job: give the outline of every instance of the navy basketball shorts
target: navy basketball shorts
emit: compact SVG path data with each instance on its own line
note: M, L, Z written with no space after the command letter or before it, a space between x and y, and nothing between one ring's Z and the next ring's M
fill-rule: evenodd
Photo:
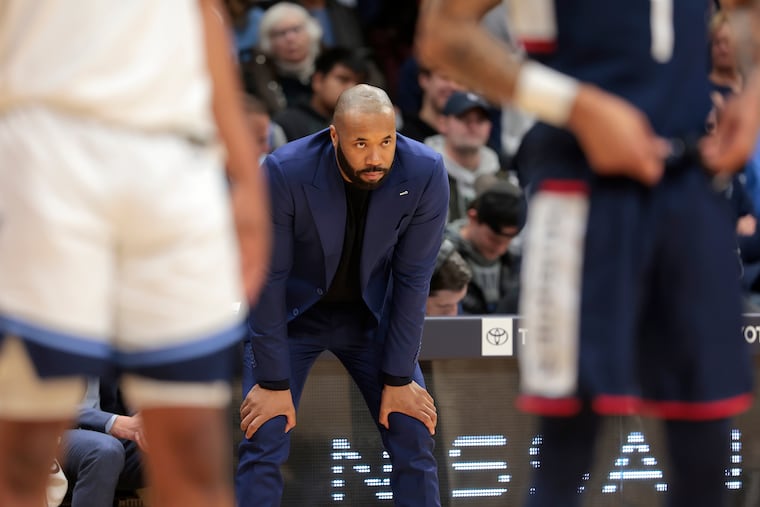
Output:
M588 169L546 171L533 183L527 223L520 310L528 332L525 348L520 351L521 395L517 404L526 411L551 416L573 415L587 403L599 414L625 414L640 413L669 419L706 420L732 416L749 408L753 380L749 347L741 335L740 268L731 214L726 199L712 188L710 177L697 167L667 172L660 184L650 188L624 178L589 177Z

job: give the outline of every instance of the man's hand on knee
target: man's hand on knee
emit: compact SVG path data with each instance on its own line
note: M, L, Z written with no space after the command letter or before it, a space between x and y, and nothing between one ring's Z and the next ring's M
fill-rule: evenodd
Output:
M266 422L279 415L284 415L287 419L285 430L286 433L296 426L296 414L290 390L271 390L262 388L257 383L248 393L241 404L240 411L241 421L240 428L245 432L246 438L251 438L256 431Z
M391 412L398 412L420 420L427 428L431 435L435 434L435 427L437 423L437 412L432 396L421 386L414 381L404 386L393 386L385 385L382 394L379 419L381 425L389 429L388 418Z

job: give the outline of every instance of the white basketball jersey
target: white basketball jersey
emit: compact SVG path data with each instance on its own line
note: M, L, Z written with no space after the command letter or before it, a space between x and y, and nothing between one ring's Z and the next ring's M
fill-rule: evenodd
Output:
M150 131L167 131L206 138L213 134L210 100L211 86L207 71L201 14L196 0L0 0L0 112L20 106L39 105L124 126Z

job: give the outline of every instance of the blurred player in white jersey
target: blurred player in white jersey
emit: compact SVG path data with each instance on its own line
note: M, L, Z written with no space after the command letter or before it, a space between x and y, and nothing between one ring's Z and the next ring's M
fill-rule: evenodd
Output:
M259 154L247 130L222 7L218 0L77 0L72 2L0 0L0 505L7 507L40 507L58 435L68 425L84 392L81 375L97 376L109 370L123 374L123 387L131 407L141 411L150 450L145 457L154 506L233 506L229 464L226 414L232 358L242 325L233 304L255 299L266 273L270 244L268 204L258 165Z

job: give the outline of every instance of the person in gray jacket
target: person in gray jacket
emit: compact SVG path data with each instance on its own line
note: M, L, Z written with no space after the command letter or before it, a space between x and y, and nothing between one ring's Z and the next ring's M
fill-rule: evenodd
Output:
M499 180L483 191L469 206L466 217L451 222L447 227L445 235L455 246L457 250L467 262L472 272L472 277L465 296L461 301L462 313L469 314L518 313L519 271L520 260L510 247L515 237L519 234L524 216L524 203L522 191L510 182L503 180Z

